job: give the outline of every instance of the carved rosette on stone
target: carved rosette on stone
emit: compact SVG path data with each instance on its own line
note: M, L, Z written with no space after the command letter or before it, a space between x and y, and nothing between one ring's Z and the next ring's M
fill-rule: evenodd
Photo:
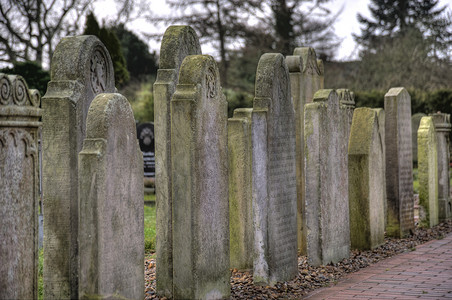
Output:
M41 117L40 96L38 90L29 90L25 81L21 76L0 74L0 229L0 240L2 244L0 248L0 294L0 299L37 299L38 219L38 204L39 190L37 140L38 130L40 126L39 118Z

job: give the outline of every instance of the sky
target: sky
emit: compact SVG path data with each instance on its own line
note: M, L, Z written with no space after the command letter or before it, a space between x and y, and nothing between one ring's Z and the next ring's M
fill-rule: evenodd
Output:
M370 0L332 0L326 5L334 14L342 9L342 13L338 17L334 26L336 35L343 40L336 53L335 60L344 60L342 61L352 60L357 58L359 49L353 39L352 34L356 34L360 33L360 26L357 20L357 14L360 13L366 17L370 17L370 12L368 7L371 2ZM100 0L95 6L95 14L98 19L107 19L113 15L115 10L114 0ZM137 20L127 26L129 30L136 32L155 33L163 33L167 26L154 27L142 20ZM152 9L158 9L158 11L166 13L170 10L166 5L165 0L151 0ZM159 42L153 41L149 41L149 49L158 53L160 46ZM217 57L216 52L213 48L203 45L202 50L204 54L209 54ZM452 13L452 0L440 0L439 4L441 7L446 5L449 6L448 11ZM305 47L310 45L301 45Z

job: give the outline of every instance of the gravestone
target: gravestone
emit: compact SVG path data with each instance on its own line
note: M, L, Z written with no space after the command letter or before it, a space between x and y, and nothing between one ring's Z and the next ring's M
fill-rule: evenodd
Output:
M35 90L29 90L25 81L21 76L0 74L0 229L0 299L37 299L38 283L38 213L39 195L38 128L42 125L39 121L42 113L39 92Z
M51 64L51 80L48 84L47 92L42 100L43 116L43 129L42 133L43 147L43 185L44 241L44 263L43 267L44 299L78 299L78 248L77 244L78 234L78 154L81 150L83 141L85 137L86 118L90 104L96 95L102 92L114 92L114 71L110 56L104 45L94 36L64 37L57 46L54 53Z
M309 263L314 266L325 265L331 262L335 263L349 256L350 244L348 185L348 172L343 171L348 169L347 139L348 121L345 108L340 105L338 94L333 90L318 90L314 96L314 102L306 104L304 121L306 178L305 177L306 196L307 253Z
M79 154L78 182L80 211L79 234L79 255L80 259L79 280L79 291L80 299L144 299L144 250L143 155L139 148L132 109L126 98L119 94L99 94L93 101L89 109L86 121L86 135L82 150Z
M230 239L230 267L240 269L251 269L253 266L253 248L252 199L252 175L251 162L252 164L251 126L252 108L239 108L234 110L233 118L228 119L228 143L229 177L229 217Z
M303 157L304 141L304 133L303 129L304 119L304 104L312 102L313 96L316 91L323 88L323 64L321 60L317 60L314 48L304 47L302 48L295 48L293 56L286 56L286 62L289 70L291 86L291 91L295 112L296 149L297 198L297 239L298 249L302 254L306 254L306 226L303 220L304 208L304 161Z
M385 153L386 153L385 142L385 113L384 109L380 108L374 108L373 110L376 112L379 126L378 125L380 138L382 145L383 158L382 167L384 174L386 174L386 158ZM382 190L384 197L384 217L385 219L384 224L388 223L387 222L387 207L386 186L386 175L385 175L383 179L383 192Z
M426 217L420 219L421 226L429 228L438 224L438 185L437 142L433 118L425 116L420 121L420 125L417 133L418 137L417 141L419 190L419 203L425 213L426 214L419 214Z
M289 73L284 57L280 54L263 54L259 61L256 74L255 97L253 102L252 125L252 186L254 241L254 254L253 273L254 283L258 285L273 285L277 282L290 280L297 275L297 244L296 221L297 194L296 190L295 125L293 104L291 98Z
M352 249L367 250L373 249L384 243L384 231L385 227L384 208L385 197L384 190L384 167L382 140L379 131L379 125L377 113L375 110L368 108L357 108L354 112L348 151L349 193L350 227L350 237Z
M425 116L427 115L423 113L417 113L411 116L412 136L412 146L413 164L416 168L418 161L418 131L420 124L421 119Z
M217 299L228 298L230 293L229 247L228 180L227 119L227 102L223 94L220 84L219 70L213 58L206 55L193 55L185 58L180 69L178 85L171 101L171 144L172 168L173 226L173 298L178 299Z
M348 125L346 130L347 132L346 136L347 140L349 139L352 123L353 116L355 107L355 100L354 102L355 97L353 92L347 89L337 89L336 91L338 94L340 102L340 104L345 110L345 112L347 120Z
M391 237L399 238L411 234L414 229L414 211L413 188L412 144L411 123L411 98L405 88L391 88L386 94L384 103L385 115L386 179L387 203L388 207L387 214L386 234Z
M171 122L170 101L175 90L178 79L180 67L184 58L188 55L201 54L201 51L197 35L191 27L187 26L170 26L166 31L163 37L160 52L160 59L156 82L154 84L154 110L156 173L155 183L156 189L156 288L158 295L172 298L173 257L172 242L172 200L171 187L172 183L171 176Z
M154 127L154 123L143 123L138 125L137 130L137 135L139 143L140 148L143 154L144 177L148 177L155 178L155 148Z
M438 173L438 208L439 222L443 222L452 218L452 205L450 195L450 184L449 163L450 159L449 146L450 142L449 139L449 134L451 130L450 115L443 113L435 113L429 115L433 117L437 139L437 151Z

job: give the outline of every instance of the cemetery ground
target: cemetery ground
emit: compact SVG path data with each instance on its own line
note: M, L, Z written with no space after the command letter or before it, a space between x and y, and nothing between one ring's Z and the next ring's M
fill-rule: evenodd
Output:
M254 286L251 271L244 271L232 270L231 279L231 299L243 299L247 298L262 299L299 298L313 290L323 287L334 286L341 277L349 273L355 272L377 262L401 253L415 250L416 246L435 239L441 239L452 231L452 219L448 222L442 223L430 229L416 227L414 235L405 239L384 238L386 243L372 251L352 251L351 257L336 264L331 264L326 266L314 267L308 265L306 256L298 256L298 276L292 281L278 284L274 287L262 286ZM156 223L155 194L145 194L144 199L144 225L145 247L145 293L146 299L159 299L155 294L155 245ZM39 253L39 279L38 299L43 299L43 253L42 248ZM417 179L417 169L413 169L413 176L414 193L418 193L419 184ZM452 168L451 171L451 186L452 184Z

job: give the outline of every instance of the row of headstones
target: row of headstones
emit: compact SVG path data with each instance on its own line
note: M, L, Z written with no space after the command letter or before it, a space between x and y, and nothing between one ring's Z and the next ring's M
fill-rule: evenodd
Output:
M307 255L311 265L320 265L339 261L349 256L350 248L372 249L384 243L384 234L395 237L403 237L414 230L411 130L411 99L405 88L392 88L385 96L385 109L354 108L354 94L347 90L323 90L323 66L311 48L297 48L292 56L284 57L280 54L263 54L258 63L253 108L235 109L233 118L226 120L227 105L221 90L217 66L211 57L202 55L196 34L189 26L175 26L168 28L162 40L160 66L154 88L156 145L157 265L157 293L163 296L184 299L225 298L230 294L229 268L253 269L254 284L270 285L293 278L297 273L297 250Z
M104 45L95 36L64 37L56 48L51 64L51 77L46 94L42 99L41 109L39 92L28 89L23 77L0 74L0 196L1 200L0 211L0 299L37 299L38 281L38 203L39 196L38 155L37 147L39 127L42 127L43 159L44 264L43 271L44 299L111 298L144 299L143 174L143 157L138 145L135 122L130 104L122 95L115 93L113 66L110 56Z

